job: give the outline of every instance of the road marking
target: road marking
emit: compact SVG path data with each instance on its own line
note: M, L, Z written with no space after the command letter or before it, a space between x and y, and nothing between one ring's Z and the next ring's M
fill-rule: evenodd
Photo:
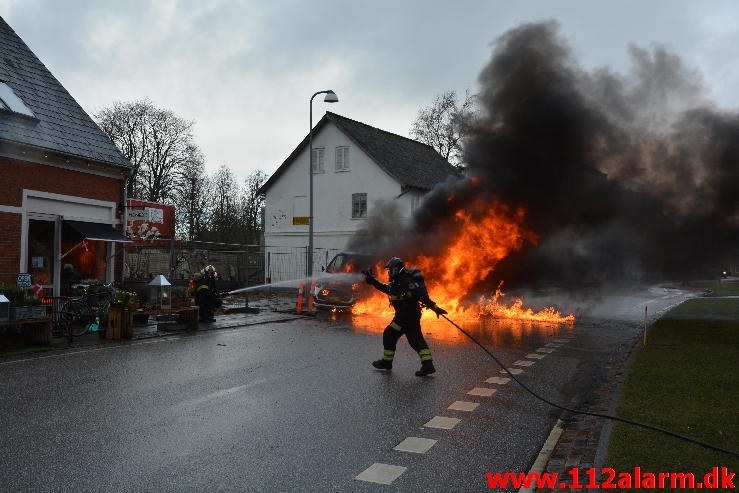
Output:
M418 453L421 454L428 452L437 442L437 440L417 437L408 437L395 447L393 450L404 452Z
M523 371L522 369L514 368L508 368L505 370L500 370L500 373L504 373L505 374L509 373L515 375L517 375L523 373Z
M462 420L457 418L444 417L440 416L436 416L422 426L424 427L441 429L452 429Z
M456 401L449 405L447 409L467 412L474 411L479 405L479 403L472 402L466 401Z
M526 355L526 358L537 359L541 359L545 357L545 354L544 354L531 353Z
M488 388L476 387L471 390L467 392L467 394L472 395L478 396L489 397L494 393L496 392L496 389Z
M508 384L511 379L510 378L502 377L491 377L484 381L486 383L502 385Z
M544 347L557 348L562 347L562 344L548 343L544 345L546 346Z
M551 431L542 448L529 472L530 473L539 474L543 472L556 445L563 431L563 423L559 418ZM533 492L535 488L524 488L519 489L519 493L528 493Z
M545 353L549 354L554 352L556 350L549 348L538 348L536 351L541 353Z
M523 366L528 367L534 365L535 363L534 361L522 360L518 360L514 362L513 365L519 366Z
M406 467L379 463L374 463L367 469L354 478L363 481L389 485L408 469Z
M571 342L567 339L556 339L552 342L563 344L567 344L565 343Z

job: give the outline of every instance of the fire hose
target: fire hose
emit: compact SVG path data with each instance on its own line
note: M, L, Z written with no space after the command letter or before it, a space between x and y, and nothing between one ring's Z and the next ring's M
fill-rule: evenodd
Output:
M473 336L444 314L440 315L449 322L483 350L521 387L530 394L539 400L551 406L571 413L597 417L625 423L631 425L662 433L684 441L698 445L708 449L724 453L735 457L739 457L739 452L722 448L666 429L618 416L579 410L555 403L539 395L522 382L487 348L482 344Z

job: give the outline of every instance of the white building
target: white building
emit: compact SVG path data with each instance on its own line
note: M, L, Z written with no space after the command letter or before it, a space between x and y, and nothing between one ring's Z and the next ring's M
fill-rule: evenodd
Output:
M319 272L334 255L344 249L350 237L363 226L379 200L395 201L404 217L410 217L421 197L438 183L458 172L431 147L413 140L381 130L328 111L313 130L314 250L314 272ZM272 282L295 278L305 274L309 227L309 187L308 136L303 140L263 186L261 192L265 194L265 277Z

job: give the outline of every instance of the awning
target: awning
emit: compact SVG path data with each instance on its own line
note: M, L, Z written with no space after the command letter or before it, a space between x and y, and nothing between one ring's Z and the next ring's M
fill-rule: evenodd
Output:
M123 242L133 242L129 238L125 237L121 232L113 228L111 224L65 220L64 223L67 224L82 235L86 239L94 241Z

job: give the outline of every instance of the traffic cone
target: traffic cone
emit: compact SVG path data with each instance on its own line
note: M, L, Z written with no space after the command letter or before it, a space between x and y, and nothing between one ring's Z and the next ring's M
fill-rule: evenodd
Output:
M304 283L305 282L301 281L299 287L296 310L297 313L301 313L302 311L303 297Z
M314 297L315 290L316 286L316 281L314 280L311 284L311 286L308 301L308 305L307 309L309 313L313 313Z

